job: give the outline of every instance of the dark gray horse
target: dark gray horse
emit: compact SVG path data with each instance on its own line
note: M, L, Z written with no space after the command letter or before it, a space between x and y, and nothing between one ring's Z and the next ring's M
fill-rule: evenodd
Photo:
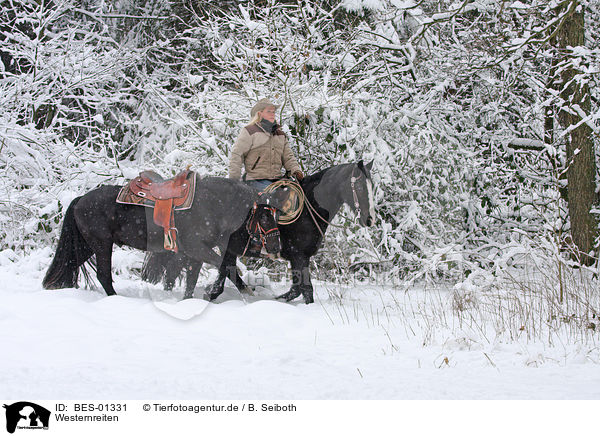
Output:
M280 236L282 245L281 256L290 262L292 269L292 285L289 291L276 298L290 301L302 295L306 304L314 302L313 289L309 267L310 259L320 249L326 230L344 203L348 205L357 213L359 223L363 226L370 226L376 221L371 173L373 161L365 165L360 161L356 163L333 166L303 179L301 185L306 197L305 207L297 220L291 224L280 226ZM235 268L236 258L228 249L219 270L219 276L207 296L211 300L217 298L223 291L225 277L229 277L239 290L246 287ZM249 256L258 256L260 253L250 253Z
M306 304L313 303L313 288L309 268L310 259L320 248L326 231L330 223L339 211L343 204L347 204L354 209L362 226L371 226L375 221L373 190L371 175L372 162L366 165L361 161L356 163L333 166L310 176L305 177L301 184L306 197L306 203L302 212L297 220L291 224L280 226L280 237L282 245L281 256L290 261L292 269L292 285L289 291L278 297L289 302L302 294ZM244 251L245 256L258 257L260 252L243 250L246 243L238 234L232 234L228 246L219 270L219 276L206 295L208 299L215 300L223 291L225 281L228 277L242 293L248 287L242 280L236 267L236 258ZM189 265L184 259L176 258L168 253L151 253L145 267L162 271L166 268L171 281L178 276L183 267ZM190 287L190 279L195 284L194 277L188 273L186 279L186 287ZM153 274L151 270L144 274Z
M147 213L144 207L115 202L121 186L102 186L73 200L66 212L59 242L53 261L46 274L43 283L44 289L56 289L76 286L79 270L95 253L98 279L108 295L116 294L112 284L111 261L113 244L124 245L146 251L162 249L160 244L154 249L149 239L155 235L163 236L163 229L147 218ZM275 208L280 209L285 198L281 196L259 195L258 191L241 182L223 178L211 177L197 180L194 200L190 209L175 211L175 221L178 232L178 241L180 253L193 260L193 290L203 261L217 266L221 264L231 234L241 227L251 216L260 222L259 228L277 228ZM275 238L267 238L266 250L274 254L280 250L279 232L274 232ZM262 205L254 214L250 213L254 204Z

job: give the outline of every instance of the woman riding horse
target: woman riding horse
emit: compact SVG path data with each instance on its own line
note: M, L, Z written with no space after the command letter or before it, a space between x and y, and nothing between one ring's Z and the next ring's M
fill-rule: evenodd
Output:
M265 98L258 101L251 110L251 122L241 130L230 156L229 178L240 181L242 166L244 166L246 183L253 187L262 191L270 184L282 178L281 172L282 166L299 181L303 179L303 174L298 163L291 150L286 136L276 121L275 114L277 107L269 99Z

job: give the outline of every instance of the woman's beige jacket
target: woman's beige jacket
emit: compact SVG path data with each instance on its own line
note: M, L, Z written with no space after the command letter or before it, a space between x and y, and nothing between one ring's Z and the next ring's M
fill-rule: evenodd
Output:
M243 128L238 137L230 156L229 178L240 180L243 165L246 171L246 179L250 180L261 179L278 179L282 177L282 167L292 174L301 170L299 165L290 148L286 135L279 129L273 134L269 134L257 124L252 124Z

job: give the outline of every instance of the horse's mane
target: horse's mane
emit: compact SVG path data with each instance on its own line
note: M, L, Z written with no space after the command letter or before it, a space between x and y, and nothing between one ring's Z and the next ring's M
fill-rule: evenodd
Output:
M311 192L321 181L326 172L336 167L339 167L345 165L352 165L350 164L340 164L336 165L333 165L313 174L308 175L303 178L302 183L302 189L306 192Z
M333 167L329 167L316 173L309 175L305 176L301 183L302 189L306 192L312 192L314 189L320 182L327 171Z
M326 172L327 172L335 167L339 167L345 165L353 165L350 163L346 164L340 164L331 166L317 172L313 174L305 176L301 184L303 190L307 193L312 192L315 188L321 181Z

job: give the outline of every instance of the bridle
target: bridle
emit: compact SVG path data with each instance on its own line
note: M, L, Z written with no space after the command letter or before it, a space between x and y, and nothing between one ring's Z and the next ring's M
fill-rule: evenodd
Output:
M356 168L355 166L352 171L351 182L351 186L353 197L355 209L358 216L360 217L361 213L361 211L360 204L358 199L358 195L356 191L356 183L360 178L362 175L362 171L361 173L359 169L359 176L357 177L354 176L354 172Z
M266 230L261 224L259 219L255 216L258 209L258 204L255 202L251 213L246 225L246 229L250 236L258 237L261 243L262 249L263 247L266 251L267 241L273 238L279 238L280 234L276 219L277 209L273 207L263 206L263 209L270 211L274 219L274 227ZM245 249L241 256L244 256L250 244L251 237L249 237Z
M321 216L305 197L304 201L310 214L313 221L320 233L324 239L324 234L317 222L315 215L330 226L341 228L345 228L342 226L333 224ZM358 177L355 177L355 173L356 167L353 167L352 173L350 181L353 196L354 206L357 214L360 218L361 211L360 204L358 199L358 195L356 191L356 183L363 174L359 171Z

